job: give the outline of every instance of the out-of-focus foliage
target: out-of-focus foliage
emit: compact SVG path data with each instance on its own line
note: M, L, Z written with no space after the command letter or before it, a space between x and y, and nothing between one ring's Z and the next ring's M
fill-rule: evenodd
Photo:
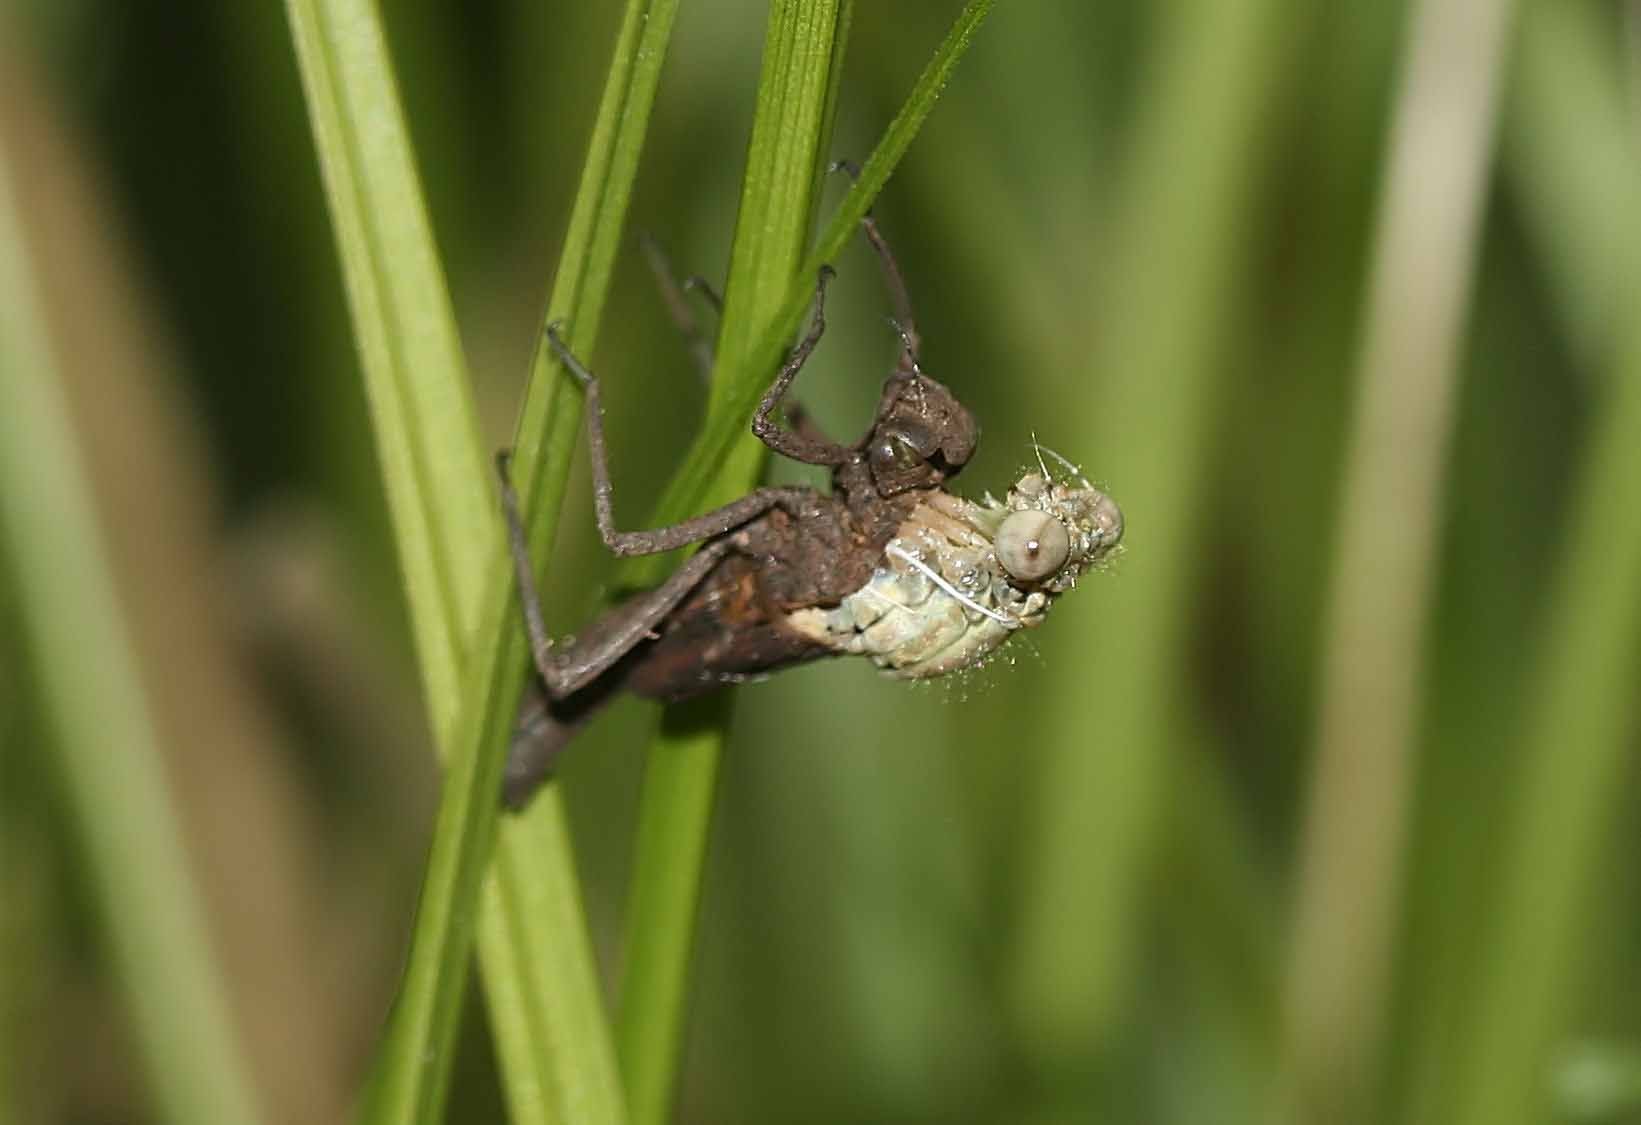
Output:
M1641 886L1632 867L1638 586L1635 302L1641 298L1641 41L1634 7L1597 0L1124 4L998 4L876 210L907 271L931 370L976 411L986 435L960 486L1001 489L1042 443L1076 460L1126 506L1129 546L996 664L957 683L907 688L850 663L814 665L741 690L719 782L677 1116L684 1121L1618 1121L1639 1112ZM95 497L243 1056L269 1120L340 1121L352 1107L401 970L437 780L348 314L281 5L14 0L0 9L0 144ZM617 28L607 3L380 4L488 445L507 442ZM30 644L17 544L0 545L0 1121L160 1120L97 882ZM764 6L682 3L629 214L686 271L724 278L761 59ZM668 485L707 401L630 238L591 359L603 376L620 522L634 527ZM560 777L593 931L616 997L638 786L655 711L622 703L579 740ZM1436 464L1430 496L1355 480L1374 339L1428 331L1429 301L1402 303L1389 253L1458 283L1449 337L1419 351L1451 386L1450 412L1389 409L1392 442ZM896 349L874 260L858 242L838 259L826 340L800 385L805 405L835 434L860 432ZM961 4L856 5L838 108L836 155L864 157ZM573 631L613 581L576 468L548 589L555 629ZM1388 656L1354 680L1338 622L1347 495L1373 503L1366 554L1400 577L1356 621ZM1421 237L1392 251L1391 161L1431 121L1459 137L1402 171L1413 198L1475 214L1474 239ZM1322 702L1373 676L1412 685L1352 713L1401 733L1357 775ZM484 1013L465 1020L450 1118L489 1121L503 1113ZM1430 549L1410 578L1391 559L1422 526ZM1498 20L1499 42L1439 30Z

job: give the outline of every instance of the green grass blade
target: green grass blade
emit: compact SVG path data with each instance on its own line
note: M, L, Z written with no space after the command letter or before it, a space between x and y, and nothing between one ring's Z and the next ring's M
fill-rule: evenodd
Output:
M135 1040L160 1118L188 1125L254 1122L258 1116L226 994L191 873L155 730L119 601L84 465L58 372L4 157L0 151L0 546L17 584L23 644L60 763L60 778L78 837L111 968L131 1013Z
M823 4L779 3L773 8L719 346L713 398L706 423L661 504L657 522L673 521L743 493L756 482L763 451L746 427L757 400L811 305L816 272L840 253L923 123L992 3L975 0L963 10L810 254L803 251L835 85L849 13ZM617 1034L633 1119L648 1124L666 1119L675 1083L696 917L727 705L720 699L695 705L684 715L671 715L650 756L641 799L634 876L626 923L629 941ZM643 579L653 580L659 569L653 564L638 569Z
M462 353L376 11L370 0L293 0L287 5L348 293L431 724L450 768L405 973L373 1075L364 1117L381 1122L437 1119L466 977L470 925L459 898L488 858L489 838L472 792L475 764L451 754L468 651L483 588L485 559L500 541Z
M651 751L641 796L634 876L626 923L629 944L617 1024L617 1043L633 1121L656 1124L668 1118L677 1070L701 880L728 703L711 701L691 706L689 729L681 732L674 714ZM834 71L842 67L838 0L776 0L771 8L727 286L707 426L721 414L725 389L746 374L759 330L791 286L803 256L834 93ZM758 444L743 442L733 446L728 465L714 466L707 504L722 503L753 486L764 462Z
M1558 289L1552 296L1578 348L1608 379L1592 381L1591 424L1547 608L1523 729L1524 741L1512 826L1498 866L1498 907L1458 954L1482 966L1449 1046L1433 1043L1422 1061L1423 1083L1414 1119L1497 1125L1559 1117L1550 1103L1556 1064L1565 1059L1568 1009L1591 982L1575 965L1593 926L1607 924L1610 915L1589 897L1594 876L1611 857L1612 836L1636 723L1637 637L1641 627L1641 523L1636 517L1641 452L1634 437L1641 422L1641 338L1629 316L1641 276L1641 169L1619 59L1612 53L1609 24L1595 5L1525 4L1507 127L1508 169L1525 204L1528 227Z
M461 347L399 104L380 24L372 0L288 0L287 5L351 309L432 727L443 742L457 715L468 641L478 618L485 560L499 540L499 526Z
M1594 878L1613 840L1636 723L1637 640L1641 633L1641 401L1641 334L1630 326L1614 364L1606 409L1598 409L1575 497L1575 506L1550 601L1536 691L1530 692L1517 813L1506 849L1501 903L1484 933L1484 966L1473 1023L1464 1038L1466 1063L1452 1078L1457 1112L1442 1118L1460 1125L1511 1125L1546 1119L1556 1051L1577 981L1575 954L1590 928Z
M556 849L568 856L568 831L558 790L548 786L523 816L508 818L500 834L494 883L516 890L505 897L507 925L519 952L532 1052L550 1060L550 1083L538 1091L509 1088L509 1106L518 1121L531 1096L549 1105L551 1121L620 1122L626 1116L613 1042L603 1010L572 868L542 871L539 857ZM548 307L547 321L564 320L570 344L583 356L593 351L660 73L677 10L676 0L629 0L618 39ZM545 557L564 492L579 423L578 398L562 409L556 401L568 382L544 342L535 355L530 387L517 431L514 475L531 533L532 557ZM496 716L506 722L493 736L506 741L528 658L521 630L511 625L497 639L504 648L498 667L505 679ZM500 1044L505 1068L516 1049ZM517 621L516 604L508 600L507 619Z
M1122 504L1128 520L1119 588L1100 602L1087 647L1046 669L1038 684L1044 699L1057 701L1036 730L1019 735L1044 749L1023 858L1021 918L1010 983L1020 1036L1050 1100L1059 1086L1079 1090L1094 1054L1116 1035L1131 996L1140 906L1146 900L1165 783L1178 775L1177 751L1194 733L1180 699L1200 529L1196 526L1223 363L1219 349L1236 318L1259 159L1275 127L1276 105L1293 57L1294 7L1282 0L1257 3L1171 5L1136 103L1145 109L1130 131L1139 147L1128 157L1110 245L1101 247L1099 333L1091 342L1094 377L1068 378L1056 406L1090 435L1089 456ZM1098 723L1090 730L1089 691L1096 691ZM1063 609L1072 620L1094 608L1084 603Z
M631 1118L642 1125L658 1125L668 1119L680 1060L686 1019L690 963L728 706L719 698L685 705L668 714L662 731L650 749L642 791L632 887L626 917L628 944L616 1024L617 1045Z
M615 1029L629 1107L634 1122L661 1123L670 1115L688 995L689 967L724 726L730 705L714 700L690 707L689 731L678 731L678 715L672 715L650 753L638 814L638 833L627 919L627 964ZM771 7L730 267L707 420L710 426L727 383L740 373L758 327L793 281L807 239L834 68L841 53L838 0L777 0ZM711 504L751 488L763 463L758 449L742 444L730 465L713 467Z
M748 448L747 423L781 358L802 324L813 299L815 277L821 265L835 261L849 240L857 235L860 222L910 146L992 6L991 0L973 0L963 9L921 73L907 99L864 165L860 177L826 223L812 250L790 278L771 291L785 294L754 332L749 328L741 365L728 367L721 352L712 411L658 507L657 521L678 519L735 495L735 488L712 488L738 441ZM652 581L658 570L639 572Z
M479 444L462 359L378 23L369 0L290 0L289 11L349 288L432 717L450 765L407 969L364 1113L370 1121L435 1121L441 1116L475 921L510 1109L517 1122L621 1120L620 1091L560 802L551 791L502 830L488 886L482 879L496 836L499 774L527 663L487 460ZM677 3L634 0L627 6L548 314L566 320L577 348L591 349ZM563 384L544 350L538 351L517 437L516 479L538 557L546 551L574 444L576 412L554 408Z
M1537 253L1552 280L1551 297L1583 359L1593 368L1606 361L1615 328L1628 317L1634 297L1633 281L1641 275L1641 247L1633 203L1641 194L1641 175L1628 75L1611 43L1611 29L1596 6L1576 4L1525 4L1505 122L1504 158Z
M1354 411L1333 560L1314 770L1307 802L1287 995L1289 1095L1301 1119L1370 1120L1403 897L1401 864L1414 782L1426 628L1443 513L1444 475L1459 384L1460 354L1487 196L1497 102L1511 15L1507 1L1428 0L1416 5L1381 202ZM1393 543L1384 542L1384 499L1396 496L1398 530ZM1471 45L1458 62L1451 46L1459 41Z
M459 340L376 12L368 0L291 0L287 8L322 168L363 370L430 720L450 769L405 974L377 1063L365 1112L369 1120L436 1120L468 971L467 924L458 898L488 858L489 836L474 793L474 763L453 756L469 638L473 632L487 559L500 541Z

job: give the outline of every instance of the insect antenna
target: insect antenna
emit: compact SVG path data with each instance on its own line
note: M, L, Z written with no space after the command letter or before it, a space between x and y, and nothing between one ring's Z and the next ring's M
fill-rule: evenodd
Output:
M1093 486L1082 473L1080 466L1072 462L1051 448L1039 445L1033 435L1033 445L1037 453L1040 466L1042 465L1042 455L1046 454L1069 472L1081 487L1086 490L1092 490ZM1047 471L1045 467L1045 476Z
M1051 482L1054 478L1047 468L1043 456L1043 449L1037 439L1034 430L1029 434L1035 456L1045 482Z

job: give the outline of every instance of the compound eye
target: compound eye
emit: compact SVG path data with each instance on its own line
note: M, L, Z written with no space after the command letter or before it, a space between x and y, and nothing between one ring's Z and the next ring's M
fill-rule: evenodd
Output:
M904 472L919 466L924 459L907 434L892 431L876 441L871 450L870 459L877 472Z
M920 454L915 450L904 435L894 434L883 443L883 459L899 467L911 467L922 459Z
M1053 575L1064 565L1068 557L1070 544L1066 528L1059 520L1041 511L1027 510L1016 512L1003 519L994 543L997 558L1009 575L1020 581L1035 582Z

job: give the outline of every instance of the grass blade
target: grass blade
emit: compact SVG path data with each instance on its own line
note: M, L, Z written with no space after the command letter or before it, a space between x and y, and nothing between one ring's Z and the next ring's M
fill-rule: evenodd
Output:
M668 714L662 731L650 749L642 790L632 886L626 917L628 944L616 1025L617 1046L631 1119L644 1125L658 1125L668 1119L682 1051L693 944L725 726L730 712L722 699L689 703Z
M485 560L499 541L499 524L459 339L401 112L379 20L371 0L288 0L287 8L339 249L406 593L432 728L443 744L457 715L467 644L477 621Z
M569 856L566 817L558 791L549 785L522 816L508 818L501 831L489 899L501 900L522 993L520 1006L530 1032L528 1043L500 1043L504 1069L512 1070L518 1051L547 1061L547 1082L537 1091L509 1086L509 1102L516 1121L537 1101L549 1107L549 1121L620 1122L626 1117L613 1042L603 1009L574 874L568 862L543 871L539 856L555 852ZM548 306L547 321L564 320L570 345L582 356L593 351L661 69L677 10L677 0L628 0ZM557 405L567 381L544 341L535 355L530 386L515 440L514 481L520 492L534 558L545 558L564 491L580 419L578 410ZM513 600L508 598L505 627L497 639L505 649L496 668L506 677L494 715L506 721L494 736L506 741L528 659Z
M348 283L434 728L450 765L407 970L364 1113L370 1121L436 1121L442 1113L476 910L478 939L511 1112L517 1121L620 1121L620 1095L561 806L551 791L501 832L492 879L482 882L496 834L499 773L527 663L484 450L479 445L459 343L421 198L379 24L369 0L290 0L288 7ZM675 0L631 1L624 18L549 309L584 351L593 341L676 5ZM563 384L544 348L538 352L516 442L517 483L537 553L545 553L574 443L576 412L554 408Z
M747 423L781 356L801 326L813 299L815 275L822 265L835 261L916 137L992 5L991 0L970 0L933 54L901 108L861 170L861 174L824 227L811 252L788 280L772 291L785 293L759 325L741 366L725 366L721 349L719 370L715 373L713 409L658 506L657 521L676 520L737 494L734 488L712 488L738 441L748 443ZM647 570L642 574L652 580L659 570Z
M1615 827L1636 717L1637 636L1641 629L1641 446L1641 334L1629 326L1605 389L1611 395L1607 409L1598 411L1575 497L1575 509L1551 598L1537 688L1529 697L1518 805L1507 847L1501 903L1486 931L1479 1001L1465 1038L1464 1065L1451 1077L1457 1111L1442 1118L1463 1125L1510 1125L1546 1119L1554 1050L1567 1013L1578 945L1590 926L1591 889Z
M1507 157L1536 246L1554 280L1565 329L1592 366L1590 420L1560 558L1549 596L1523 727L1523 754L1513 793L1516 802L1497 871L1497 907L1456 953L1480 966L1445 1044L1433 1038L1423 1055L1413 1120L1509 1123L1571 1116L1570 1106L1549 1104L1556 1063L1565 1061L1567 1013L1590 981L1575 965L1592 927L1608 925L1613 915L1591 900L1591 883L1610 856L1627 755L1634 745L1637 636L1641 628L1641 523L1634 514L1641 464L1634 435L1641 422L1641 337L1627 317L1641 276L1641 175L1626 92L1600 9L1585 5L1527 4L1523 10L1508 125Z
M677 1073L700 888L728 703L717 699L690 706L687 731L674 714L652 748L642 789L633 882L626 922L629 944L617 1024L617 1041L632 1119L649 1124L667 1120ZM793 281L807 238L836 72L841 70L842 32L838 0L777 0L771 6L752 131L727 284L707 423L709 428L729 382L743 371L758 327ZM706 503L721 503L751 488L763 464L760 448L743 442L711 478L716 491Z
M201 905L197 897L160 750L56 363L7 168L7 153L0 149L0 548L17 584L24 643L60 764L60 777L77 832L113 975L124 992L143 1063L161 1118L179 1123L254 1122L257 1111Z
M1459 353L1479 240L1510 11L1507 2L1425 0L1412 23L1379 222L1359 377L1361 388L1350 437L1329 606L1315 773L1308 798L1287 997L1290 1094L1303 1118L1356 1121L1370 1115L1402 894L1401 863L1411 796L1425 629L1442 509L1442 482L1458 385ZM1384 496L1397 497L1397 533L1392 544L1382 540Z
M988 10L991 0L973 0L961 13L810 254L803 253L817 170L850 11L822 4L778 3L772 8L763 74L720 336L713 397L707 420L661 503L657 522L669 522L742 494L756 482L763 450L746 428L754 406L811 304L817 270L837 257L916 135ZM626 922L629 944L617 1033L633 1119L648 1124L666 1119L676 1075L695 923L727 704L720 700L703 702L669 717L662 736L651 750L641 801L633 883ZM637 570L641 580L654 581L661 564L649 563Z
M499 541L463 356L375 8L366 0L290 0L287 9L335 228L432 728L451 771L442 801L406 972L375 1067L363 1116L370 1120L431 1120L438 1117L467 970L466 917L460 913L464 874L472 881L488 857L489 843L474 815L472 764L451 755L464 671L483 584L485 559Z
M1611 50L1610 33L1597 8L1580 4L1526 4L1523 13L1505 123L1504 157L1537 253L1552 280L1552 298L1582 359L1594 368L1608 361L1616 326L1626 320L1641 271L1641 247L1633 205L1641 191L1641 164L1637 160L1633 113L1626 72Z
M1013 955L1012 999L1022 1039L1050 1104L1067 1089L1080 1089L1095 1054L1118 1034L1134 981L1138 907L1145 899L1165 785L1178 776L1178 747L1197 735L1176 687L1184 678L1204 470L1223 362L1219 349L1237 313L1258 161L1276 126L1274 111L1293 57L1294 8L1282 0L1257 3L1172 5L1167 11L1156 58L1137 98L1144 111L1130 131L1136 140L1103 262L1098 336L1091 342L1094 377L1066 387L1058 408L1079 419L1098 464L1129 517L1121 592L1099 603L1098 642L1048 669L1040 686L1045 699L1063 700L1026 739L1044 749L1024 859L1020 931ZM1089 685L1097 685L1099 722L1089 729ZM1085 604L1063 610L1073 619L1090 610Z

